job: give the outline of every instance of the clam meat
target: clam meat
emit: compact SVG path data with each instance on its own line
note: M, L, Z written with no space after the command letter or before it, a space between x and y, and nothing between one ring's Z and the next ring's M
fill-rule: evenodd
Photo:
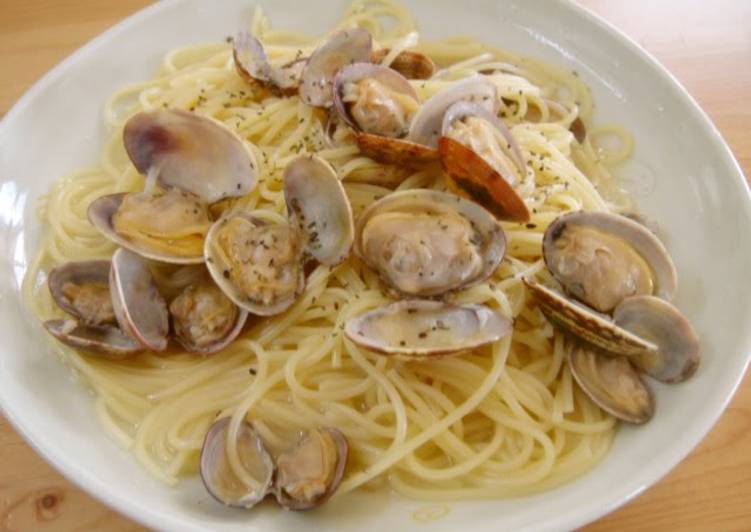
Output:
M431 296L470 286L488 278L497 268L505 253L506 241L501 227L489 213L476 204L451 194L428 190L410 190L393 193L370 205L359 217L356 228L355 253L389 285L400 293L412 296Z
M297 444L290 449L280 454L277 460L277 473L275 483L275 494L280 505L291 510L306 510L318 506L327 500L336 490L341 482L348 457L348 446L346 438L338 429L322 427L308 431Z
M239 212L224 216L213 225L206 238L204 251L209 272L222 291L240 307L254 314L265 316L281 313L292 305L303 289L305 281L303 267L301 242L297 231L291 225L270 223L247 213Z
M579 211L560 215L546 230L543 241L543 253L547 267L568 294L601 312L610 312L626 297L640 295L656 295L669 301L673 296L677 286L677 274L672 260L664 246L655 235L642 225L624 216L614 214Z

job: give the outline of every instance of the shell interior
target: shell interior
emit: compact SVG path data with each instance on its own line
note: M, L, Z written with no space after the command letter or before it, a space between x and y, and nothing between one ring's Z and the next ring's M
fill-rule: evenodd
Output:
M335 265L346 259L354 238L354 225L352 209L344 189L334 169L324 160L316 156L303 155L292 160L284 170L284 195L291 224L298 227L303 236L306 251L322 264Z
M373 351L408 359L426 359L458 353L483 346L496 341L511 331L511 321L501 313L480 305L456 305L426 300L406 300L378 308L348 321L345 327L345 334L356 343Z
M44 326L49 333L65 344L109 359L122 359L137 353L143 350L143 346L114 326L109 325L97 326L83 325L71 320L49 320L44 322Z

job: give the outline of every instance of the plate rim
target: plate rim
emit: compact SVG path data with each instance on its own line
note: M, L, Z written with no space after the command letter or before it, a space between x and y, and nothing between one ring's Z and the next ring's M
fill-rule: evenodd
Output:
M95 474L66 459L64 454L55 451L55 446L34 438L20 415L12 409L4 391L0 388L0 411L25 442L54 469L83 491L109 508L144 526L159 529L179 529L200 532L203 528L140 503L136 500L110 491L107 484L99 480ZM678 465L703 441L725 411L735 395L748 370L751 360L751 350L747 350L741 372L735 377L731 387L723 394L718 407L699 424L690 435L677 442L671 459L632 480L603 498L608 502L600 506L567 511L535 526L534 530L551 530L579 528L598 519L623 506L657 483ZM751 213L751 187L736 157L711 118L676 77L649 52L623 31L600 15L573 0L554 0L559 6L574 12L577 16L613 37L623 49L640 59L654 76L662 78L675 90L672 96L681 98L709 134L714 148L723 154L725 161L735 171L724 179L741 180L745 209ZM31 85L0 120L0 140L6 135L16 117L28 107L36 95L61 76L69 66L93 51L103 42L117 38L118 34L138 24L145 18L189 0L160 0L129 15L95 36L59 62ZM481 529L490 528L491 522L479 525Z

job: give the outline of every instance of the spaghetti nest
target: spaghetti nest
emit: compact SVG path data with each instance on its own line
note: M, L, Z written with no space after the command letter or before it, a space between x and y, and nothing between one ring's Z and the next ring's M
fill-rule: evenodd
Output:
M337 426L349 439L351 458L338 494L385 485L410 497L439 501L510 496L551 488L587 471L609 450L616 421L593 404L574 384L564 359L565 339L547 323L526 295L521 277L544 272L540 248L545 227L566 210L621 211L629 205L616 191L608 169L628 156L631 140L621 128L590 126L591 95L576 75L463 37L414 44L415 23L403 7L389 0L356 1L349 7L336 29L360 26L371 32L376 47L390 48L386 63L407 45L431 57L440 68L431 79L411 82L423 101L455 80L480 72L489 74L505 103L502 116L521 148L530 171L518 190L532 213L529 224L503 223L508 240L508 254L496 272L485 282L447 297L452 302L486 304L514 318L514 333L491 345L459 356L424 362L400 362L362 350L341 333L345 321L391 301L376 276L353 256L336 267L319 266L309 274L306 291L285 314L255 321L229 348L206 358L175 350L163 354L145 353L121 362L92 357L56 343L55 348L95 391L97 414L109 435L133 452L146 470L170 485L195 472L205 433L216 418L231 415L235 430L243 418L249 420L272 450L279 450L302 428ZM122 146L123 123L136 112L164 107L184 109L219 120L253 146L260 166L258 186L233 206L258 211L267 220L285 221L281 172L298 153L315 153L336 167L356 215L367 205L396 189L447 189L447 179L437 167L416 171L382 165L364 157L344 131L338 131L331 146L324 141L325 116L293 96L277 97L253 88L236 75L230 43L191 46L168 53L155 79L121 89L106 102L105 118L110 131L98 167L78 171L58 181L39 209L48 229L43 244L27 275L23 293L29 306L43 320L61 315L43 282L49 268L74 259L110 257L115 248L89 224L85 211L92 200L107 193L142 190L143 180L128 159ZM287 61L309 54L321 40L273 29L259 9L252 22L252 32L263 41L272 60ZM153 267L157 282L168 298L201 273L201 266ZM595 141L602 134L621 138L619 151L598 151ZM577 143L569 129L578 120L589 126L586 141ZM230 461L239 465L236 448L229 445Z

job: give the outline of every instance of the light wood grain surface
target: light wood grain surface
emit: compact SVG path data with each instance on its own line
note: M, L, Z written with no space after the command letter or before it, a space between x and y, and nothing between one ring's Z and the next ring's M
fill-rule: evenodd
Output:
M659 59L683 83L713 119L729 143L747 175L751 175L751 0L643 0L628 2L621 0L582 0L585 5L627 33ZM750 530L751 522L751 380L747 377L727 411L702 444L665 479L625 506L586 528L592 532L632 530ZM79 46L129 14L150 3L146 0L0 0L0 117L34 81ZM85 530L134 531L142 528L99 503L55 472L17 435L11 426L0 416L0 530Z

